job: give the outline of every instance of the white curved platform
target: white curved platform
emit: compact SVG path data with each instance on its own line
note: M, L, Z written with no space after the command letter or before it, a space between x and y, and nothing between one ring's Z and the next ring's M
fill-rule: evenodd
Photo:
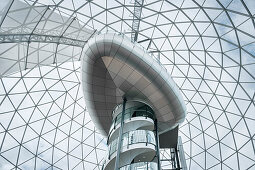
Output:
M124 121L125 127L124 129L123 127L123 133L125 133L129 131L140 130L148 130L153 131L154 129L154 121L150 118L148 118L140 116L138 117L133 117ZM120 124L120 123L115 127L116 128L111 130L113 131L110 131L108 139L108 143L110 143L115 139L117 138L119 134Z
M137 44L133 44L129 39L122 35L114 34L101 34L89 40L89 41L84 48L84 54L82 61L82 72L81 77L83 85L83 90L87 108L94 124L101 133L106 136L110 129L112 118L112 111L117 104L122 103L122 99L125 95L128 101L133 100L146 102L154 110L158 123L159 134L163 133L176 127L179 123L183 122L186 115L186 106L178 88L164 67L163 67L139 46Z
M158 167L156 162L137 162L139 163L134 163L127 165L124 166L119 169L120 170L136 170L140 169L139 170L143 169L146 170L144 169L151 170L158 170Z
M149 144L143 143L137 143L135 144L134 144L122 147L122 150L120 156L120 161L119 163L120 167L124 166L128 164L131 164L131 161L136 157L140 155L141 157L142 158L145 154L146 156L143 161L151 161L155 155L156 154L156 150L155 145L148 143ZM113 170L116 158L116 152L110 156L110 159L106 159L104 170Z

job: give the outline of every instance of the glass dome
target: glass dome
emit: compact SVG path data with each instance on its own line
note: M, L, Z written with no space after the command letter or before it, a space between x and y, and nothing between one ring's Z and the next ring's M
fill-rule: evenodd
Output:
M243 169L255 169L255 76L255 1L249 0L182 0L178 1L168 0L114 0L110 1L94 0L81 1L77 0L5 0L0 5L0 140L0 169L75 169L100 170L107 150L106 139L101 136L95 128L88 114L82 94L80 80L80 60L83 55L83 48L87 41L96 34L107 32L121 32L145 48L160 61L172 76L179 88L185 100L188 114L184 123L180 126L179 133L182 139L188 169ZM168 158L170 153L161 149L161 158Z

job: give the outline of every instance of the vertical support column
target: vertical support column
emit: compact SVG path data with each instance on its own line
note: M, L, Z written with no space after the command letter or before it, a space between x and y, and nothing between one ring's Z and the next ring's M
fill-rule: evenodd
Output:
M118 145L116 158L115 165L115 170L119 170L119 162L120 154L122 139L123 131L124 119L125 109L126 101L127 101L125 97L124 96L122 107L121 123L119 132L119 136Z
M176 160L177 164L177 169L180 170L180 165L178 153L177 147L175 147Z
M181 165L182 170L187 170L187 167L185 158L185 154L183 149L182 140L180 136L178 138L178 147L177 145L179 152L179 157Z
M160 159L159 143L158 126L158 123L156 118L155 120L155 126L156 140L156 148L157 160L158 170L161 170Z

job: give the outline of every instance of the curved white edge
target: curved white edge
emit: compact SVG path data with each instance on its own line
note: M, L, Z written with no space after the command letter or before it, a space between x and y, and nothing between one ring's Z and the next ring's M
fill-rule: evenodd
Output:
M84 48L84 55L82 59L82 71L81 78L83 85L83 91L87 108L93 122L102 135L106 136L110 128L112 119L112 111L116 105L122 102L122 95L115 91L111 96L105 94L110 91L114 91L115 84L111 81L107 72L106 68L96 66L101 64L96 60L105 56L109 56L128 64L137 69L135 70L139 72L154 84L152 86L157 88L166 100L168 107L163 111L164 108L157 108L151 99L141 96L142 100L144 100L152 106L157 118L159 122L159 131L162 133L175 127L184 121L186 114L186 107L184 101L176 84L163 66L162 66L139 46L132 43L129 39L122 35L114 34L101 34L90 39ZM164 118L168 113L174 116L172 118ZM163 112L167 113L165 115L159 114Z
M148 130L153 131L154 129L154 122L151 118L139 117L133 117L130 119L123 120L125 125L123 129L123 133L125 133L130 131L134 131L139 129L140 130ZM118 137L119 130L120 126L120 122L115 128L114 130L114 128L109 132L108 139L108 143L112 143L111 142Z
M155 152L156 155L156 148L154 144L148 143L136 143L126 146L122 147L122 149L120 155L120 167L125 165L127 164L131 164L131 162L135 157L144 153ZM116 150L110 157L110 159L107 158L109 157L108 153L105 159L106 160L104 170L112 170L114 165L117 153Z

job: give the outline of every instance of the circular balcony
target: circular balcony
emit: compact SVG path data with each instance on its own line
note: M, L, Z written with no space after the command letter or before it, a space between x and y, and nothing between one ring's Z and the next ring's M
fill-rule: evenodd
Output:
M125 110L124 119L124 124L123 133L125 133L129 131L133 131L138 129L141 130L148 130L152 131L154 128L154 114L152 110L145 106L143 106L138 108L136 107L132 107ZM120 125L121 115L121 113L115 117L111 126L108 138L108 143L112 143L111 142L118 137Z
M142 159L144 162L148 162L152 160L154 157L156 153L156 145L155 136L153 132L152 131L144 130L138 130L134 131L130 131L123 134L120 157L120 167L130 164L133 161L137 161L137 162ZM116 139L112 141L108 148L108 152L106 160L105 169L105 170L109 170L114 169L114 166L117 153L118 142L118 138L116 138Z
M157 163L153 162L137 162L139 163L135 163L121 167L119 170L158 170Z

